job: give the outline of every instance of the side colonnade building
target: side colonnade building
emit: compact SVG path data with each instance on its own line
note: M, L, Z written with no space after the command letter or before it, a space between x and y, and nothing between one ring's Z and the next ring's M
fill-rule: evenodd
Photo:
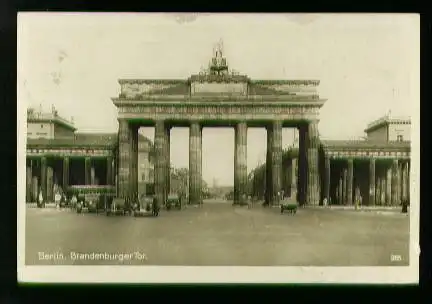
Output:
M26 159L26 202L36 202L40 193L42 194L44 201L54 201L54 196L56 192L69 194L72 189L85 189L89 187L104 189L115 193L118 167L118 133L77 133L72 121L61 117L54 108L49 112L36 111L30 107L27 112L27 136ZM141 167L137 169L141 173L139 183L141 190L150 194L153 190L153 171L152 158L153 144L149 139L143 136L139 136L139 154Z
M368 125L365 131L367 135L364 140L319 140L318 175L319 205L323 204L325 197L330 205L353 205L356 199L360 199L363 205L396 206L401 204L404 199L409 203L410 192L410 142L411 122L409 118L384 116ZM297 200L300 204L304 204L310 174L307 167L299 171L299 163L304 162L301 151L297 148L292 147L284 151L282 176L284 196ZM250 182L253 196L264 200L267 187L267 176L266 171L267 165L263 164L252 171ZM301 148L304 135L300 128L299 144ZM317 183L313 179L311 183Z

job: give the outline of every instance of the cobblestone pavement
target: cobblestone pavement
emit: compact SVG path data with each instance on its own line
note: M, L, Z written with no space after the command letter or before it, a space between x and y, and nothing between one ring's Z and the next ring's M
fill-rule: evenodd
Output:
M111 265L115 264L140 265L191 265L288 266L386 266L407 265L409 246L409 216L396 212L383 214L378 212L359 212L348 210L332 210L324 208L300 208L296 215L280 214L279 208L264 208L258 205L251 209L244 207L234 207L230 204L206 203L202 208L190 208L180 211L163 211L158 218L145 217L139 218L127 216L108 217L103 214L76 213L70 210L26 208L26 252L25 256L27 265ZM401 261L391 262L391 255L400 257Z

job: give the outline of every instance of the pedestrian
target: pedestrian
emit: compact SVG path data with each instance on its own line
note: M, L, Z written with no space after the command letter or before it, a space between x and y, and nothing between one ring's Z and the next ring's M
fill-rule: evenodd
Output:
M61 208L60 207L61 196L59 192L56 192L55 197L55 204L57 209Z
M72 207L73 208L75 208L77 203L77 197L74 193L71 199Z
M252 205L252 197L250 196L249 195L247 199L248 209L251 209Z
M39 193L38 202L39 200L39 207L42 208L43 206L43 195L41 190Z
M403 199L402 202L402 213L408 213L408 201L407 199Z

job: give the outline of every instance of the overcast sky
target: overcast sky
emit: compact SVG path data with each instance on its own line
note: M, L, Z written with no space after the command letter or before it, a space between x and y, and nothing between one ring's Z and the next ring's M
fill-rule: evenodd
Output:
M18 32L18 104L50 110L53 103L63 117L73 116L77 129L88 132L117 132L117 111L110 98L119 95L118 78L173 78L186 79L208 64L214 44L222 38L224 44L224 52L230 67L254 79L320 79L320 96L328 100L321 110L319 131L323 139L348 139L361 137L367 123L391 111L392 115L410 115L410 78L418 59L418 29L410 16L392 14L384 15L230 15L198 15L186 18L175 14L29 14L19 15ZM210 183L215 179L221 184L233 184L234 131L230 129L207 129L203 130L203 178ZM266 134L264 129L249 129L248 134L248 171L252 170L259 162L265 160ZM188 166L188 129L174 128L171 134L171 161L176 166ZM286 129L283 133L284 147L292 143L293 129ZM155 131L146 128L140 131L152 139Z

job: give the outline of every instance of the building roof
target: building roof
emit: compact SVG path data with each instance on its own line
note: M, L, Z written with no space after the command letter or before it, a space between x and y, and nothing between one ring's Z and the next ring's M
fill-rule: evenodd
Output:
M410 149L410 141L386 141L364 140L324 140L320 142L324 148L346 149L346 150L359 148L370 149Z
M37 112L33 108L29 108L27 111L27 122L34 122L38 123L41 122L52 123L63 126L64 127L72 131L75 131L76 129L73 122L68 120L63 117L59 116L57 111L53 108L52 112L43 113L42 111Z
M379 119L375 120L368 124L366 129L364 130L367 134L368 133L381 127L391 124L411 124L411 118L409 117L398 117L386 115L387 116L380 117Z
M112 148L117 145L117 140L118 136L117 133L75 133L74 136L68 137L56 138L52 139L42 138L33 139L31 138L27 139L27 145L29 146L70 147L93 147L108 148ZM149 143L149 147L152 148L153 144L151 140L143 135L139 133L139 140L143 140Z
M90 147L111 148L116 145L117 141L117 134L114 133L110 134L106 134L84 133L80 134L76 133L75 136L50 139L44 138L30 139L32 138L27 139L27 145L30 146L68 147Z

